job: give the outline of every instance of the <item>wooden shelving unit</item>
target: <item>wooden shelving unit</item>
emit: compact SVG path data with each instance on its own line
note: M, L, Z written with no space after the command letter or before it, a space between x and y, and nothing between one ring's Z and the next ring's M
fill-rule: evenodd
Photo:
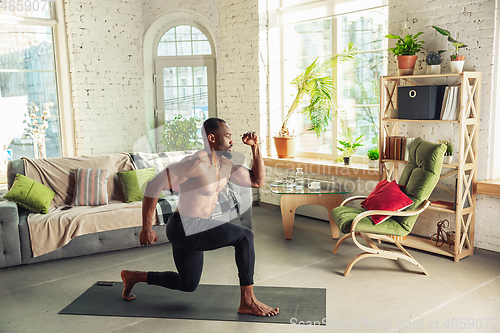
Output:
M455 189L450 189L443 184L437 183L439 187L449 194L456 203L455 210L430 206L428 209L455 215L455 223L451 223L455 232L454 239L455 246L449 247L446 243L439 247L430 240L410 235L402 244L407 246L453 258L455 262L474 253L474 244L475 212L477 187L477 168L479 124L481 85L481 72L464 72L459 74L418 75L406 76L387 76L381 77L380 88L380 126L379 151L383 152L386 136L399 136L399 126L400 122L415 123L448 123L452 126L459 125L459 148L454 150L458 153L458 163L444 164L440 180L455 175L457 176L457 185ZM413 120L390 118L391 109L397 109L397 87L410 85L416 86L444 80L455 85L460 84L460 90L461 96L470 96L464 104L460 103L460 109L458 120ZM407 163L406 161L384 159L382 152L379 161L379 167L381 179L393 180L398 178L400 164Z

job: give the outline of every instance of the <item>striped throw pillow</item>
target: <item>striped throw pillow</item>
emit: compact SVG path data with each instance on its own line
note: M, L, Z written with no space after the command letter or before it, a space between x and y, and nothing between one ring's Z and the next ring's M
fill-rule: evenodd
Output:
M97 169L74 169L75 177L75 185L72 206L95 206L108 204L107 181L109 174L109 170Z

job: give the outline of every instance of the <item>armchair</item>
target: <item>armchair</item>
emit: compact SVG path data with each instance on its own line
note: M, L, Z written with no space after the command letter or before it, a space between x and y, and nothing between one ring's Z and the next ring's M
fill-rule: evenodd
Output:
M399 185L404 185L404 192L414 203L402 211L366 210L361 208L346 206L349 202L367 198L363 196L357 196L346 199L341 205L332 210L333 219L341 231L346 234L338 240L333 251L335 255L341 245L347 238L352 238L356 246L364 252L357 255L348 264L344 272L344 276L348 275L353 266L362 259L371 257L384 258L395 260L400 259L408 261L416 265L427 275L427 271L406 250L400 243L399 238L406 236L410 233L419 214L425 210L430 204L428 199L439 179L446 147L442 144L436 144L417 138L411 144L409 148L409 160L399 179ZM402 251L382 250L372 240L389 242L394 244ZM389 215L388 219L379 224L374 225L368 217L373 215ZM355 238L361 236L368 246L362 244Z

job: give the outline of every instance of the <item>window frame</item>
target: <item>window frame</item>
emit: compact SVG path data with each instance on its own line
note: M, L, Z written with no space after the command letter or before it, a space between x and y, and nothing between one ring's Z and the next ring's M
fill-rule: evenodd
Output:
M388 8L388 1L382 0L382 5L365 6L361 9L351 10L335 13L335 5L340 2L333 0L329 0L309 2L306 0L302 3L284 7L278 7L275 12L277 16L271 20L278 27L280 44L279 45L279 82L281 119L283 119L287 111L285 100L286 87L291 84L285 80L284 64L285 60L284 52L285 48L285 26L317 21L324 19L331 19L332 25L331 35L332 41L332 55L342 51L338 49L338 33L337 29L338 25L338 19L344 15L380 8ZM329 153L303 151L296 149L294 155L298 157L315 158L326 160L336 159L341 156L336 148L336 144L340 127L339 121L333 121L331 126L332 136L332 151ZM270 126L271 130L270 135L278 130L282 123L277 124L271 120L276 119L276 115L270 114ZM307 11L316 9L321 7L325 7L325 14L316 16L308 16ZM352 162L363 162L367 163L368 157L358 155L352 157ZM379 105L365 104L357 105L349 105L355 110L361 107L379 107ZM288 19L283 16L294 13L301 13L301 17L297 19ZM337 69L335 66L332 71L332 75L336 85L338 80ZM360 53L374 53L384 51L384 49L376 49L367 51L360 51ZM385 73L387 70L387 57L384 55L384 65Z
M161 84L163 88L163 76L162 67L189 67L206 66L207 68L208 109L209 117L217 117L217 99L216 92L217 88L216 83L216 57L215 46L210 34L203 26L195 22L189 21L175 21L163 27L156 35L154 39L152 52L154 84L154 118L155 128L159 128L165 120L165 116L164 111L160 109L163 104L164 94L163 89L158 89ZM166 32L175 27L183 25L187 25L195 28L201 31L207 39L210 45L211 53L204 55L157 56L158 48L161 39ZM161 139L156 134L156 149Z
M68 44L66 29L64 18L64 0L56 0L52 3L51 12L51 18L39 18L22 16L14 14L4 14L0 15L2 20L16 24L23 25L30 25L50 27L52 29L52 33L54 56L55 76L59 118L59 125L61 145L61 156L71 157L75 156L74 122L71 93L71 87L69 59Z

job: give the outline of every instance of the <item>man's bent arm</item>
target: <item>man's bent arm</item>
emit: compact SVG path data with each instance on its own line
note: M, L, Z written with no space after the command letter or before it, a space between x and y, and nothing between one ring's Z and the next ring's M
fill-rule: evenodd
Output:
M252 168L250 171L250 175L252 187L259 188L265 185L265 166L264 161L262 157L260 148L258 143L251 146L253 157L253 163Z

